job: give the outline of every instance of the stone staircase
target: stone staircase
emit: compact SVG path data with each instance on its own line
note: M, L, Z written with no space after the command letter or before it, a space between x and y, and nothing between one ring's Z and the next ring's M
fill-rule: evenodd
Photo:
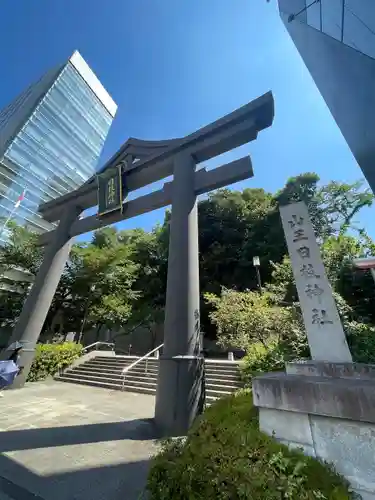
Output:
M157 379L159 362L158 358L152 357L141 361L126 373L125 380L122 375L122 370L133 363L139 358L133 356L97 355L86 361L66 370L62 374L55 376L55 380L66 382L95 386L110 389L149 394L156 394ZM209 402L233 392L242 387L238 363L233 361L208 359L205 363L206 383L206 401Z

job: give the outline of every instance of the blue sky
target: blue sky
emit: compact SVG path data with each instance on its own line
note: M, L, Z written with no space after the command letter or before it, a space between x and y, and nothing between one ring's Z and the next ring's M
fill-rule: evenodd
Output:
M224 156L226 160L250 153L256 177L232 187L239 189L246 187L261 187L272 192L282 187L288 177L307 171L316 171L324 183L332 179L349 182L362 178L362 174L278 16L276 0L186 0L110 0L94 2L87 0L2 0L0 4L2 27L0 34L1 53L0 108L4 106L28 85L39 78L42 73L67 59L75 49L79 50L117 103L119 108L105 146L100 164L113 154L129 136L145 139L165 139L186 135L272 89L275 100L275 120L273 126L259 135L258 140ZM149 229L163 218L163 209L120 224L124 228L140 226ZM362 212L360 221L375 237L375 226L372 221L373 208Z

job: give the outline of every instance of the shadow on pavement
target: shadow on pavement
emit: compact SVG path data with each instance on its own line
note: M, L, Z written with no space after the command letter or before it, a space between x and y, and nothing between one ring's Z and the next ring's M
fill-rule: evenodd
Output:
M102 423L61 427L5 431L0 433L0 466L0 500L92 500L138 500L145 498L143 494L151 459L144 459L145 451L139 460L133 454L137 446L136 441L150 441L156 438L155 428L152 420L134 420L114 423ZM100 466L100 448L98 457L99 465L86 465L80 453L80 459L76 460L71 450L72 458L71 462L65 460L61 472L59 472L57 453L54 458L53 448L64 446L104 442L111 446L111 441L129 440L121 450L125 456L118 456L118 463ZM23 453L28 453L42 448L52 448L43 459L38 458L39 451L36 451L35 463L29 461L27 466L22 464ZM35 472L41 470L51 470L50 464L55 460L52 468L58 472L49 473ZM87 455L90 460L90 448L87 448ZM13 457L11 453L22 451ZM105 455L106 447L102 447Z
M146 498L144 491L150 464L150 460L144 460L132 462L65 472L46 476L40 476L23 467L6 457L0 456L0 471L7 461L6 468L14 470L12 476L16 471L18 478L15 482L0 476L0 500L3 492L11 500L140 500Z
M153 419L146 419L109 423L101 423L78 425L63 427L42 428L34 429L11 430L0 433L0 453L21 450L53 447L123 440L149 440L157 438L156 430L153 424Z

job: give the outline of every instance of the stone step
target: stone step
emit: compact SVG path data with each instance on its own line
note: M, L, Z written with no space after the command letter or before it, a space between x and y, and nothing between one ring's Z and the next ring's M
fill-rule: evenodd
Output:
M239 374L239 368L231 367L212 366L206 364L205 367L206 372L212 373L235 374ZM115 362L107 363L103 363L100 361L94 359L91 360L84 363L84 364L95 365L105 368L117 369L121 369L125 367L129 366L133 363L121 363ZM160 361L156 360L152 362L141 361L134 367L145 367L146 365L151 368L158 369Z
M207 384L208 383L219 385L223 385L236 386L236 387L241 386L243 385L242 381L238 380L234 380L222 379L214 377L207 377L206 375L205 379Z
M226 359L219 359L205 358L206 364L209 365L231 366L239 366L241 363L238 361L230 361Z
M88 363L84 363L75 367L71 369L73 370L85 370L94 371L98 373L102 373L103 375L108 374L116 374L121 375L122 373L122 368L108 368Z
M103 363L102 361L93 359L88 361L85 363L96 364L103 367L123 368L129 366L130 366L134 363L123 363L114 361L106 363ZM145 361L141 361L134 366L145 366L147 363L147 366L154 367L158 367L159 365L159 361L155 361L151 362L149 361L146 363Z
M156 394L159 360L155 358L141 361L123 375L122 371L140 358L134 357L113 357L98 356L65 372L54 379L61 381L108 388L110 389L149 394ZM238 363L208 360L205 364L205 383L207 404L210 404L218 398L228 395L239 389L243 386L240 375Z
M234 362L230 362L224 361L220 362L216 361L213 361L210 359L205 358L205 361L206 365L213 366L224 366L230 368L238 368L240 365L240 363Z
M111 367L113 366L108 367L97 364L91 363L92 362L88 362L77 366L76 368L80 367L81 368L87 368L96 370L103 373L117 373L121 374L124 368L127 368L125 367ZM130 371L145 372L146 368L145 366L136 365L136 366L130 369ZM159 369L151 366L147 366L147 372L153 373L157 373Z
M215 376L225 378L223 377L227 378L231 377L232 378L240 378L240 373L233 372L217 371L205 370L205 372L206 376L210 376L215 377Z
M67 372L60 377L68 379L75 379L79 378L80 380L95 381L99 382L103 381L110 384L117 385L121 387L123 384L123 380L120 378L116 378L106 377L84 374L77 374L73 372ZM141 381L135 380L134 383L139 387L145 388L149 387L152 388L156 388L156 381L152 381L146 380ZM133 385L132 380L129 378L125 380L125 385Z
M108 381L76 378L67 378L59 376L56 376L55 379L62 382L93 386L100 387L108 389L121 391L122 390L129 392L144 394L156 395L156 387L142 387L137 384L131 383L127 383L123 386L120 384L115 384ZM224 396L230 395L233 391L220 391L206 390L206 402L209 404Z
M104 363L111 363L130 364L141 358L138 357L127 357L113 356L107 357L97 356L90 361L98 361ZM218 368L238 370L240 363L236 362L211 360L212 359L205 359L205 363L206 367ZM158 358L152 357L147 358L147 362L156 363L156 365L159 361ZM146 361L146 360L142 360L141 363Z
M219 390L234 392L242 388L242 386L238 385L239 386L227 385L209 384L205 383L206 391L213 390Z
M111 356L107 357L95 356L95 357L90 359L101 361L99 362L108 363L112 362L125 363L133 363L142 358L138 357L125 357ZM158 359L151 355L151 357L145 358L142 361L142 362L146 360L146 359L151 362L156 361L157 363Z
M214 397L218 398L220 397L229 395L233 393L235 391L227 390L229 389L223 390L206 389L206 397Z
M63 382L93 386L97 387L101 387L114 390L122 390L122 386L117 384L109 383L102 380L100 381L87 380L83 380L80 378L66 378L63 376L55 376L55 380ZM144 387L140 388L135 385L133 386L129 384L125 384L123 390L130 392L153 395L156 394L156 389L152 388L146 388Z
M238 366L228 365L219 365L208 363L206 361L205 366L206 370L210 370L214 371L218 370L228 372L235 372L235 373L239 371L239 367Z
M75 379L73 380L79 379L83 381L88 381L92 380L94 381L108 383L112 385L122 386L122 381L120 378L104 377L86 374L78 374L72 371L73 372L65 372L64 374L60 375L60 378L63 378L68 380L71 379Z
M239 369L235 367L217 366L207 365L206 363L205 368L206 374L215 374L225 376L240 376ZM82 364L88 366L95 366L99 368L113 370L118 370L120 371L127 367L131 365L131 363L121 363L117 362L103 363L100 361L93 359ZM159 360L151 361L147 362L143 361L136 365L135 365L134 369L145 369L146 365L148 369L157 371L159 367Z
M241 382L242 380L240 375L238 374L226 374L207 372L206 370L205 374L206 378L214 378L220 380L237 381Z
M76 373L87 373L91 372L99 375L106 376L116 377L117 376L122 378L122 370L117 369L117 370L103 368L101 367L97 367L94 365L85 363L74 368L68 372L73 371ZM230 385L241 385L241 379L239 375L214 374L206 373L206 381L209 382L217 381L219 383L227 383ZM157 370L150 369L146 371L142 368L135 367L127 372L126 371L126 376L133 375L151 377L157 378Z
M103 375L108 374L119 375L120 377L123 372L123 368L119 369L109 368L98 367L95 365L89 365L83 364L73 368L76 369L78 368L83 369L95 370L99 373L103 373ZM159 370L152 368L147 367L147 372L145 367L138 367L138 366L126 371L125 374L130 372L135 373L146 373L152 375L157 376Z
M113 362L120 363L124 363L128 364L133 363L141 359L142 358L136 357L132 358L118 357L100 357L96 356L90 359L99 361L103 363L109 363ZM156 358L152 356L153 357L144 358L139 362L143 362L147 360L150 362L158 362L158 358Z
M221 384L213 383L208 383L206 380L205 388L206 386L206 391L212 391L210 390L217 391L223 391L225 392L230 391L234 391L241 388L241 386L239 385L234 385L219 383Z
M136 360L140 358L139 356L123 356L119 355L103 356L97 355L92 359L104 360L102 361L114 360L134 362Z
M121 381L130 379L144 381L142 380L157 381L157 376L151 375L150 374L133 372L133 370L127 373L124 378L121 374L115 374L109 373L105 374L92 369L75 368L64 373L69 375L73 374L77 376L86 376L84 375L100 377L105 380L109 377L110 378L116 380L121 380Z
M70 376L74 373L74 376L93 376L105 379L109 378L115 380L124 380L121 372L117 373L103 372L90 367L86 367L82 365L64 373ZM206 376L206 387L216 386L219 387L224 387L236 389L242 387L242 383L238 380L234 379L224 379ZM144 381L157 382L157 375L148 373L138 373L131 370L125 375L125 380L140 381Z
M118 360L114 358L110 358L109 360L105 361L104 359L92 358L87 362L93 363L97 363L104 366L128 366L132 364L137 360L128 361ZM139 362L143 364L143 361Z
M240 369L230 368L213 367L206 365L205 366L205 371L208 373L221 373L229 375L240 375Z
M156 388L144 387L140 387L136 385L126 384L122 388L122 385L116 384L106 381L101 380L101 381L81 379L82 378L67 378L63 376L56 376L55 380L66 383L78 384L91 386L100 387L113 390L123 390L129 392L154 395L156 394ZM215 401L221 397L231 394L230 392L206 391L206 402L208 405Z
M104 363L100 361L97 361L95 359L85 362L85 364L88 363L106 368L122 369L124 368L132 365L132 363L120 363L118 362ZM135 365L138 366L143 365L143 363L139 363L141 364Z

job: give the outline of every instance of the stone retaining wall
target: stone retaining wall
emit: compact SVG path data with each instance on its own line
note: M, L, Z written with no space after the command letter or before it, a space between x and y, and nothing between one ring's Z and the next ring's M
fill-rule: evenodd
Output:
M253 378L253 392L254 404L259 407L259 415L260 429L288 446L300 448L307 454L334 464L336 470L349 480L354 490L362 496L363 500L375 500L375 366L350 363L329 363L308 361L304 363L292 363L287 365L286 372L272 373Z

